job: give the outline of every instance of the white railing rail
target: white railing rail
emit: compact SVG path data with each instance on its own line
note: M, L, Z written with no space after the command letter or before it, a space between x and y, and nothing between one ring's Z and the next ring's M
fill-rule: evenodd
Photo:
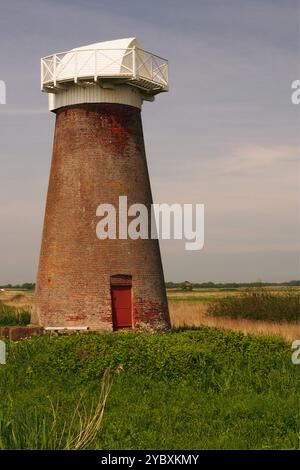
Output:
M149 89L164 91L168 91L168 61L156 55L141 49L134 47L126 49L82 49L49 55L41 59L41 88L45 91L50 91L61 83L67 82L71 81L77 83L79 79L91 79L95 81L102 78L127 78L134 81L138 87L140 82L149 83Z

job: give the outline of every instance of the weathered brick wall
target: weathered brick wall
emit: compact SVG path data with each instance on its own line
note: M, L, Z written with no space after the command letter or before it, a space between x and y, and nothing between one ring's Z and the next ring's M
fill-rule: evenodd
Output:
M6 338L15 341L29 337L43 334L44 332L43 328L39 326L28 325L26 326L6 326L0 327L0 338Z
M133 310L134 328L153 329L169 327L169 317L158 240L99 240L96 235L96 226L99 220L96 214L97 205L108 202L118 207L119 195L128 195L128 204L143 203L150 209L152 198L145 153L140 110L134 107L120 104L102 104L77 105L61 108L57 112L53 152L37 281L36 298L34 321L44 326L88 326L92 329L112 330L110 276L118 274L132 274Z

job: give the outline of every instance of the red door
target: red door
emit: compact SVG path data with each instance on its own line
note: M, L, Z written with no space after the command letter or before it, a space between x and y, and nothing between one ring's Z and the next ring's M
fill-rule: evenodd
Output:
M131 290L131 286L111 286L112 298L113 320L115 330L116 329L127 328L132 328L132 313Z

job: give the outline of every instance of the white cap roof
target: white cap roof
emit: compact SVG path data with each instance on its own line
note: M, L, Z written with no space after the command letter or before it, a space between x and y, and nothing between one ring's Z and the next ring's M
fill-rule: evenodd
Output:
M142 99L152 99L154 95L164 91L168 91L168 61L143 49L136 37L126 38L100 42L74 48L65 52L53 54L41 59L41 89L56 96L50 99L52 109L65 105L94 100L99 103L105 99L112 99L112 96L105 96L103 91L99 90L99 86L103 88L114 87L119 90L125 86L133 89L143 95ZM81 87L81 91L77 92L76 87ZM92 89L93 95L87 96ZM112 95L112 91L105 94ZM122 99L115 97L116 101ZM97 93L93 93L97 87Z
M123 76L130 72L130 67L132 58L131 53L133 47L140 47L139 41L135 38L126 38L109 41L106 41L97 43L75 48L63 55L56 69L56 77L57 81L62 81L72 79L75 75L79 78L95 76L104 76L111 77L120 75Z
M130 38L126 38L107 41L100 42L91 44L84 46L78 47L71 50L73 51L89 49L124 49L131 48L135 46L142 49L141 45L136 37L132 37Z

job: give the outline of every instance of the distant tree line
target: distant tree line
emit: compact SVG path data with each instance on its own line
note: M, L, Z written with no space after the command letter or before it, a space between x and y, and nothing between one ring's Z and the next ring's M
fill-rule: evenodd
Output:
M171 288L184 290L189 292L195 288L201 288L232 289L244 287L270 287L275 286L300 287L300 280L292 280L288 281L279 283L271 282L259 282L261 281L246 283L218 283L210 282L194 283L189 281L177 282L166 282L166 288L172 289ZM35 290L35 283L24 283L22 284L12 284L0 285L0 288L14 289Z
M35 283L22 283L24 284L19 284L13 285L11 284L1 285L0 288L8 288L19 289L30 290L34 290L35 288Z
M170 288L175 288L185 290L191 290L194 288L214 288L233 289L243 287L270 287L275 286L300 287L300 280L291 280L293 281L279 282L281 283L269 282L259 282L261 281L246 283L238 283L234 282L230 283L216 283L212 282L194 283L187 281L175 283L176 282L166 282L166 287L172 289Z

